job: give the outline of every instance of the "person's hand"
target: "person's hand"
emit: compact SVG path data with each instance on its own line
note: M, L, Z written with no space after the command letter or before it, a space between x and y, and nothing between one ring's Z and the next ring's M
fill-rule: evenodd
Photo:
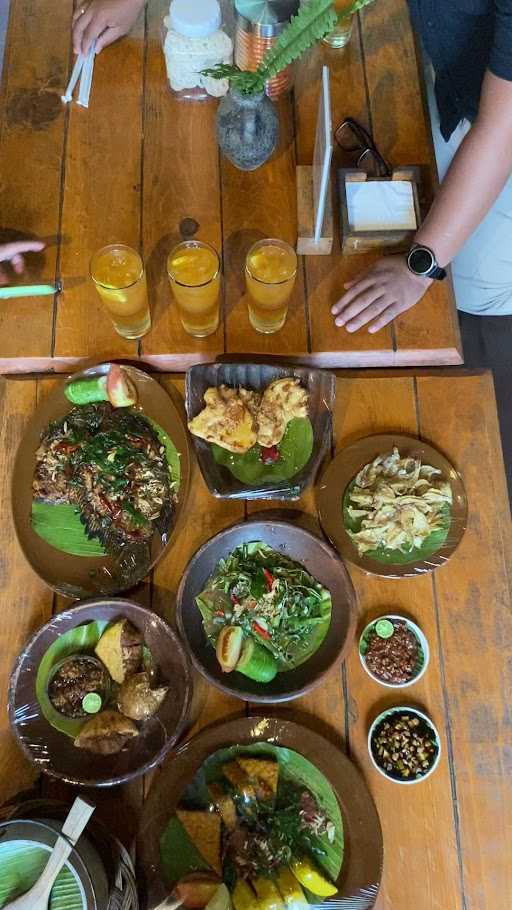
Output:
M368 332L376 333L400 314L413 307L424 295L434 280L417 276L408 269L405 257L401 254L381 258L369 269L344 285L347 291L331 309L337 326L345 326L347 331L354 332L370 322Z
M45 245L42 241L21 241L4 244L0 244L0 262L10 262L13 269L17 274L23 273L25 265L23 253L32 251L38 252L44 249ZM4 285L8 283L8 276L4 269L0 268L0 285Z
M145 0L94 0L90 2L84 1L75 12L73 19L73 46L76 54L87 54L93 41L96 40L96 54L119 38L127 34L131 29L144 5Z

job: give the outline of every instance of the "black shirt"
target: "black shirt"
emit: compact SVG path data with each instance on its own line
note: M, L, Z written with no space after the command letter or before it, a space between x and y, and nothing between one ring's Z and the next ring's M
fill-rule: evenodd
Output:
M475 121L477 115L483 78L487 68L496 76L512 81L512 0L408 0L412 18L436 73L436 94L441 120L441 132L447 140L459 122L464 119Z

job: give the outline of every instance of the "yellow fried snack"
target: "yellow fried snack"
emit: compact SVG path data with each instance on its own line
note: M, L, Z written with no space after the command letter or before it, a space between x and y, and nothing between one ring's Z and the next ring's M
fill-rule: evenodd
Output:
M257 440L256 426L255 419L251 410L253 406L253 399L249 400L241 396L238 390L221 385L217 388L209 388L204 395L205 407L196 417L189 421L188 426L191 433L211 443L215 443L234 454L243 454L253 447Z
M253 785L247 774L240 766L236 760L227 764L222 767L222 773L231 784L236 791L241 794L246 802L250 802L256 800L256 793Z
M221 875L222 871L220 854L221 822L220 816L212 812L177 810L176 815L194 845L203 858L214 871Z
M261 446L268 447L279 444L282 439L288 423L295 418L304 418L308 416L308 393L301 385L299 380L295 378L284 378L273 382L268 386L263 395L258 413L258 441Z
M279 766L277 761L253 758L249 757L238 757L237 762L245 772L251 781L255 783L255 788L258 799L265 799L276 797L279 774Z

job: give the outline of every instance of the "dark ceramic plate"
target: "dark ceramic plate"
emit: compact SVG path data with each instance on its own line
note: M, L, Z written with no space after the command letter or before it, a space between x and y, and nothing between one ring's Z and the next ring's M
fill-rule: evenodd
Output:
M302 367L293 367L252 363L211 363L197 365L188 370L186 380L186 405L188 420L192 419L204 408L204 394L208 388L224 384L232 388L240 387L256 391L264 391L271 382L285 377L297 377L309 394L309 417L313 427L314 440L312 456L306 466L290 480L273 484L267 483L257 487L245 485L236 479L227 468L216 463L209 443L197 437L192 437L202 474L211 493L218 498L271 499L297 499L307 486L314 482L319 466L330 451L332 431L332 408L334 403L336 386L334 375L324 371Z
M352 643L355 629L355 593L346 567L329 545L310 532L285 521L253 520L237 524L213 537L195 554L184 573L177 596L177 622L183 640L198 671L211 683L226 693L252 702L271 703L283 702L299 697L319 683L332 666L346 655ZM324 640L317 651L304 663L295 669L279 673L271 683L257 683L237 672L223 673L217 660L215 650L206 637L200 612L195 602L196 596L202 591L221 559L225 558L237 547L244 543L260 540L300 564L331 593L332 611L330 627Z
M39 630L19 655L11 676L9 694L9 716L12 728L23 750L31 762L48 775L78 786L110 786L120 784L147 772L162 760L184 731L189 711L192 691L191 672L184 650L177 636L163 620L151 611L133 602L112 598L85 602L56 616ZM140 726L141 733L118 755L100 756L75 747L71 738L55 729L42 714L36 694L36 677L40 662L50 646L58 636L85 623L97 620L113 621L125 617L140 631L160 670L162 682L170 684L170 690L157 714Z
M340 806L344 828L345 848L343 864L337 881L338 893L325 904L326 910L357 908L368 910L375 904L381 880L383 859L382 833L377 811L363 778L343 752L317 733L290 721L262 716L237 718L208 728L180 748L156 778L145 803L138 837L137 852L142 878L141 886L146 889L148 910L153 910L168 892L160 874L160 838L180 802L184 790L207 758L222 748L234 745L243 746L263 742L296 751L314 764L330 783Z
M430 572L446 563L452 555L463 537L467 522L467 501L462 478L442 453L418 438L402 435L385 434L366 437L341 450L326 469L317 488L317 503L320 522L324 531L343 558L367 573L387 577L413 577ZM378 455L392 451L394 445L398 448L402 456L420 457L422 462L441 470L443 477L451 483L453 499L449 532L443 544L427 558L404 564L384 563L365 554L360 555L345 528L343 516L343 499L347 488L360 470Z
M35 532L31 524L32 484L35 466L35 455L41 436L51 421L59 420L67 414L72 406L65 396L63 382L39 405L29 423L16 457L13 475L12 506L15 529L19 542L27 561L44 582L56 591L68 597L81 598L103 594L113 595L136 585L160 559L169 545L189 489L190 469L190 446L183 413L167 392L150 376L132 366L124 366L137 388L140 406L144 415L156 421L170 437L180 456L181 478L177 501L168 530L162 535L155 531L151 543L150 562L130 571L129 582L123 576L119 565L113 557L85 557L69 555L50 545ZM112 364L99 365L73 375L65 381L105 374Z

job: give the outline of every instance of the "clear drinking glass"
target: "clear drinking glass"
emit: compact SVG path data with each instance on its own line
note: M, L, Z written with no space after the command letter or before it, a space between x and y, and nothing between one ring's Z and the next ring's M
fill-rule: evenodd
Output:
M352 33L354 16L350 15L339 19L338 24L333 31L323 38L323 42L333 48L343 48L349 43ZM351 5L351 0L335 0L334 6L336 11L340 14Z
M179 243L169 254L167 266L168 275L173 295L176 301L182 324L186 332L195 337L205 337L215 332L219 326L220 304L220 260L217 251L207 243L195 240Z
M294 287L297 273L297 256L293 248L283 241L275 239L265 239L254 244L247 254L245 270L248 295L249 320L254 329L261 333L269 334L279 331L285 323L290 297Z
M101 249L93 256L90 266L90 274L99 295L112 320L114 327L118 334L127 339L138 339L145 335L151 327L151 317L148 300L146 276L143 262L138 252L123 244L112 244Z

